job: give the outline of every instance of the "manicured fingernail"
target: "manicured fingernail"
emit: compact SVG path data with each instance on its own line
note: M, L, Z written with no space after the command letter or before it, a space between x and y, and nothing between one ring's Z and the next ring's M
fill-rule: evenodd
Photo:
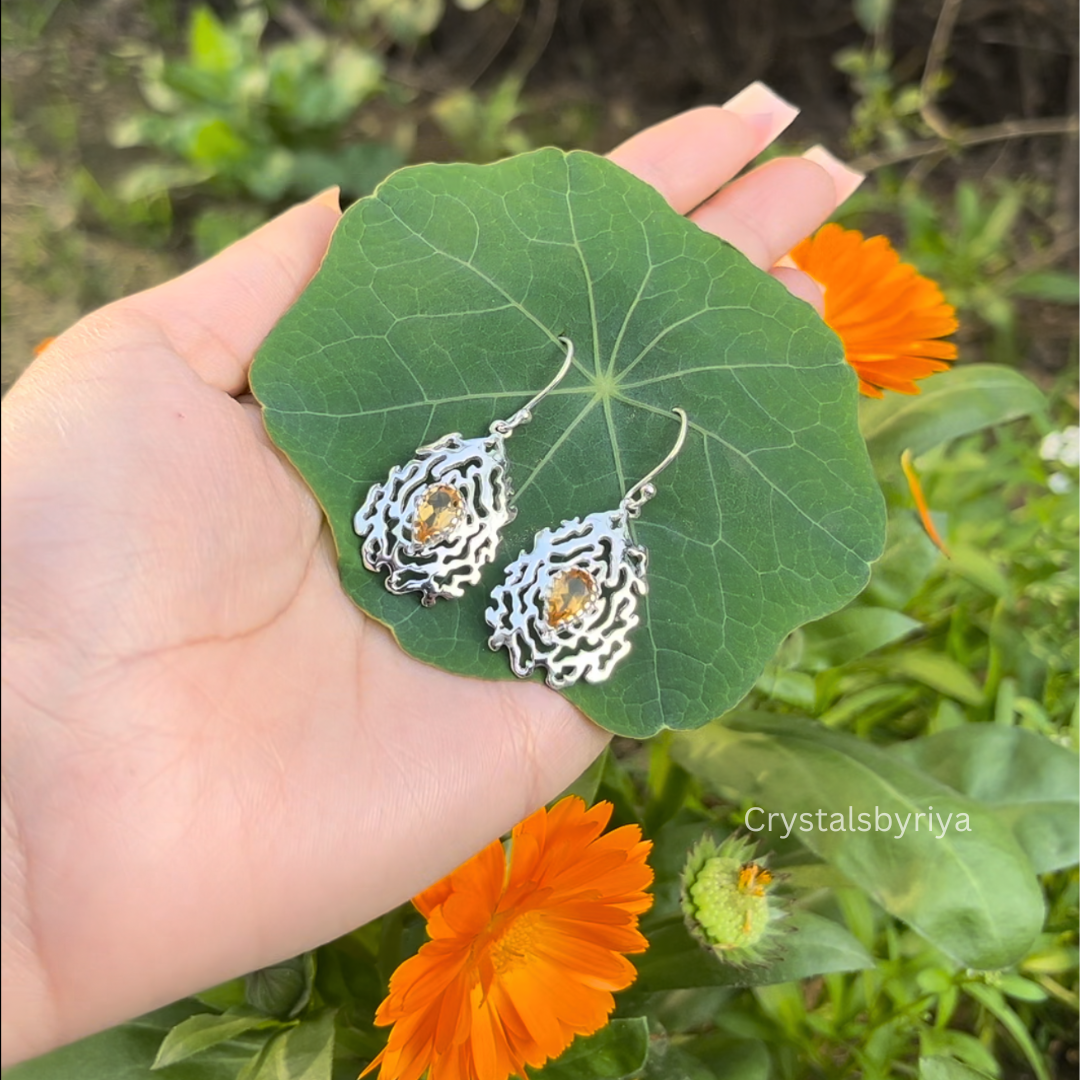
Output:
M313 197L309 201L310 203L320 205L339 213L340 213L340 186L335 185L326 189Z
M803 153L803 158L816 164L825 170L833 181L837 197L838 206L853 194L865 179L865 175L847 166L820 145L815 145Z
M723 108L739 115L751 125L760 140L760 149L764 148L789 126L798 115L800 110L782 98L763 82L757 81L746 87L724 104Z

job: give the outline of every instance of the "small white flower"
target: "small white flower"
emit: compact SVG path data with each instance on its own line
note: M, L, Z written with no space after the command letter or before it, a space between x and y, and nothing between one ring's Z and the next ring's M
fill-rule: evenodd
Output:
M1076 468L1080 463L1080 427L1071 425L1062 431L1049 433L1041 442L1039 452L1042 459L1046 461L1054 461L1071 468Z
M1055 472L1048 477L1048 486L1051 491L1056 494L1067 494L1072 488L1072 482L1066 475L1060 472Z

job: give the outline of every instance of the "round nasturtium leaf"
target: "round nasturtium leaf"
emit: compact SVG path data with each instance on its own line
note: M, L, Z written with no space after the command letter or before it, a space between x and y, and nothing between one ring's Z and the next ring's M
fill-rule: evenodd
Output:
M861 590L884 541L884 507L857 424L857 384L837 339L814 311L732 248L672 210L657 192L607 160L587 153L545 149L489 165L426 165L400 170L343 216L319 273L263 344L250 375L270 435L307 481L327 514L336 542L343 586L360 608L389 627L407 653L447 671L486 678L512 678L505 654L490 651L484 614L490 590L539 529L616 507L625 491L664 458L680 431L672 407L684 408L691 421L685 448L657 481L658 493L631 526L635 541L649 550L648 582L631 651L603 684L578 683L562 693L608 730L635 736L700 725L738 703L790 630L841 607ZM518 516L505 530L497 559L464 598L423 608L415 594L394 595L363 565L352 519L370 487L422 446L454 431L472 439L515 411L554 376L564 355L558 335L573 340L578 359L565 380L506 443Z

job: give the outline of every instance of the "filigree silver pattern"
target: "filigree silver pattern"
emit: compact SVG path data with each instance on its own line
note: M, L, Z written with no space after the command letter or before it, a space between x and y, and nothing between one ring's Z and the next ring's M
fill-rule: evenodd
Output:
M354 530L363 541L361 552L365 566L371 571L389 570L385 587L393 593L420 592L423 605L432 606L438 598L460 598L467 586L478 583L483 567L495 558L501 529L517 515L510 503L512 489L506 472L505 437L495 431L485 437L464 439L459 432L450 434L430 445L420 448L406 465L393 467L385 483L373 485L354 519ZM461 508L454 526L419 540L416 526L420 502L430 489L444 485L457 493Z
M638 598L649 591L646 576L647 550L633 543L627 528L630 513L623 507L616 511L564 521L557 530L545 529L537 534L533 549L508 565L504 582L495 588L485 620L493 630L488 642L493 651L506 646L514 674L525 678L539 666L546 668L546 683L553 688L563 688L583 679L594 684L606 680L617 663L631 651L629 636L640 620L637 610ZM553 626L549 620L553 591L560 578L574 571L582 572L595 587L581 613Z
M488 436L466 439L455 432L419 449L405 465L392 467L385 483L373 484L353 520L354 531L362 539L361 556L369 571L389 571L384 583L391 593L420 592L422 605L431 606L439 599L461 598L466 587L478 583L483 567L495 558L502 528L515 518L505 445L515 428L532 420L532 409L562 380L573 362L574 348L569 338L559 337L567 352L559 371L547 386L509 418L491 423Z
M583 679L593 684L605 681L631 649L630 634L639 625L638 600L647 593L648 550L632 540L628 525L657 491L651 481L675 459L685 440L689 420L683 410L676 408L682 426L676 442L664 460L626 493L616 510L563 521L557 530L544 529L537 533L530 553L523 552L506 568L504 582L493 590L485 618L492 631L488 642L491 649L507 648L513 674L527 678L538 666L546 669L545 682L558 690Z

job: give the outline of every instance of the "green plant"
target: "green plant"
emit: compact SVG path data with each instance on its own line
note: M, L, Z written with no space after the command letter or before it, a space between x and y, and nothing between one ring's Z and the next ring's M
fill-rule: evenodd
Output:
M1080 297L1080 280L1074 272L1052 268L1058 254L1052 229L1046 224L1046 192L1035 185L1021 181L1000 181L980 187L971 181L962 181L957 187L952 207L947 209L913 187L905 186L899 190L898 208L904 222L911 258L921 269L939 281L962 315L973 316L992 331L991 357L1004 363L1017 361L1017 333L1019 301L1032 299L1054 304L1075 305Z
M508 75L485 98L469 89L453 90L438 99L432 107L432 116L468 161L487 162L508 154L520 153L532 148L528 136L512 125L527 111L521 99L522 81L518 76Z
M904 147L915 137L930 133L920 114L924 99L923 90L916 84L898 83L892 53L881 45L842 50L834 58L835 67L850 78L852 89L857 99L852 109L852 121L848 133L848 142L853 150L860 153L880 144L889 149Z
M269 204L286 196L307 196L338 182L349 196L363 195L402 162L398 151L386 143L362 142L341 146L346 127L361 105L386 91L382 59L373 51L314 35L264 47L261 42L268 15L262 7L248 6L229 24L222 23L207 6L194 9L189 30L187 57L174 60L155 50L142 59L141 86L152 112L129 117L115 128L114 137L117 146L147 146L167 153L173 161L144 163L130 172L119 189L126 199L135 199L180 187L211 183L227 195L244 194Z

